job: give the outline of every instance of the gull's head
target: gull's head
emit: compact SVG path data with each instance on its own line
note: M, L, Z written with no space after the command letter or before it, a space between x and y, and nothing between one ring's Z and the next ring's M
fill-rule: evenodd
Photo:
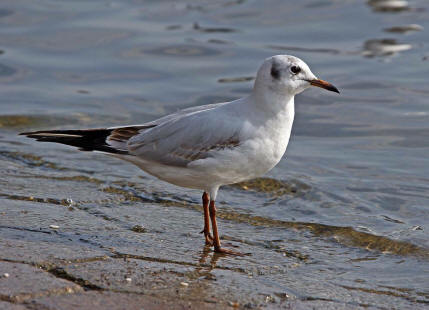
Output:
M323 88L327 90L339 93L338 89L328 82L317 78L311 71L307 64L299 58L288 55L276 55L265 60L258 71L255 83L255 88L266 88L277 93L292 96L298 94L311 86L315 86Z

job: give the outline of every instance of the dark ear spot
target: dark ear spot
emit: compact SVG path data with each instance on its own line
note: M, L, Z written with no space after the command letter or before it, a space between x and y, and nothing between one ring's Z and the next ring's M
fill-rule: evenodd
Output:
M279 66L274 62L273 61L271 68L271 76L275 79L279 80L281 76L281 72Z

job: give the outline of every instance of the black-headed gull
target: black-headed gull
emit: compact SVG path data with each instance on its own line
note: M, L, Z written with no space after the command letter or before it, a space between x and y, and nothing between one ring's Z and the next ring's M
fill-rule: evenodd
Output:
M301 59L287 55L278 55L266 59L258 70L252 91L249 96L233 101L189 108L145 124L101 129L67 130L52 130L20 133L38 141L55 142L77 147L83 151L95 151L105 153L133 163L148 173L162 180L179 186L203 190L202 200L204 213L204 234L206 244L214 246L215 252L234 254L240 254L221 247L216 220L215 200L220 186L239 182L261 176L270 170L279 162L286 150L290 136L294 117L294 96L312 85L339 93L336 87L325 81L318 79ZM213 234L210 233L210 219Z

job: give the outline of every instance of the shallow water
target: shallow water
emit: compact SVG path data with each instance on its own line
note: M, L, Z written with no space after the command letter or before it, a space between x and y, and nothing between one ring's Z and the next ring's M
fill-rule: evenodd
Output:
M40 1L33 3L13 0L0 3L0 106L1 238L31 244L60 244L71 247L114 248L110 254L164 263L189 281L199 281L201 275L215 277L217 282L209 283L235 300L270 307L288 306L290 301L330 301L333 306L389 308L421 308L429 305L429 242L426 234L429 229L429 139L428 104L429 53L428 48L429 4L424 0L402 1L230 1ZM186 107L234 99L249 94L256 69L265 57L281 53L293 54L305 60L316 75L333 83L340 89L341 95L312 88L296 98L296 121L286 156L266 178L222 189L218 198L221 231L226 242L254 255L245 258L217 257L203 251L202 236L198 233L203 223L199 202L201 193L176 187L154 179L128 164L102 155L83 153L61 145L37 143L16 135L22 131L52 128L80 128L142 123ZM55 236L33 233L46 230L54 222L62 228Z

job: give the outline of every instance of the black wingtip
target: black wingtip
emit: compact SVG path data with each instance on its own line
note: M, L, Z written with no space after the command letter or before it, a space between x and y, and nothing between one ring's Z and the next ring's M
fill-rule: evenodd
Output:
M40 142L50 142L63 144L76 147L82 151L100 151L108 153L121 154L128 154L127 151L116 149L106 143L106 139L111 133L113 129L103 128L98 129L76 130L49 130L45 131L23 132L18 134L33 139Z

